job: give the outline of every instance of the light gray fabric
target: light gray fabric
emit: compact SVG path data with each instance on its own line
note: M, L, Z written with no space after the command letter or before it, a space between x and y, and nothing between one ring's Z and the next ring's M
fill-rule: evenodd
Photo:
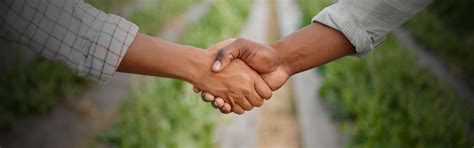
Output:
M312 21L321 23L338 30L342 32L355 47L357 52L354 56L362 57L378 46L385 38L388 33L400 26L410 18L429 4L432 0L340 0L340 1L324 9L314 17Z

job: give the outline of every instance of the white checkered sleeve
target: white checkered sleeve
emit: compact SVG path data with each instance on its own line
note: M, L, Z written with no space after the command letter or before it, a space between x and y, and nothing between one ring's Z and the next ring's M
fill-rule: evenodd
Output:
M138 27L134 24L118 16L105 13L80 0L0 0L0 38L12 42L19 44L24 48L26 48L53 60L60 60L81 74L96 81L103 83L113 76L128 48L133 41L138 31Z

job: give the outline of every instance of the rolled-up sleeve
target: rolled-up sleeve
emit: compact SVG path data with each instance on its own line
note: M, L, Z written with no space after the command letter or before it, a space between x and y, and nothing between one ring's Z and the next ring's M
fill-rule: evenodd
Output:
M324 9L312 19L313 22L319 22L342 32L346 37L354 46L356 48L356 52L355 56L362 57L378 46L385 38L387 34L403 24L405 22L414 15L429 4L432 0L342 0Z
M134 24L121 17L105 13L80 0L2 0L0 3L0 38L7 41L16 43L29 50L53 60L57 60L61 61L79 73L93 80L103 83L113 76L126 52L128 48L133 41L138 31L138 27Z

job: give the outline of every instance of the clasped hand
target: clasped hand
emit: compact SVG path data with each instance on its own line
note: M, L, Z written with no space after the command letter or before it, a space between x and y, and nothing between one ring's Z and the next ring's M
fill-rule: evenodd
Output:
M322 24L314 23L278 41L270 46L262 44L244 38L226 40L211 47L206 51L194 47L176 44L141 34L137 35L119 66L117 71L139 74L174 78L186 81L194 85L195 93L202 92L203 101L210 102L223 113L232 113L241 114L254 108L263 105L264 101L271 98L272 91L279 89L292 75L318 66L341 57L355 53L355 48L340 32Z
M246 111L250 111L255 107L259 107L263 105L264 101L271 98L272 91L276 90L282 86L287 80L289 76L289 68L284 63L273 47L268 46L246 39L241 38L237 39L230 39L219 43L213 46L208 49L209 54L214 60L212 67L212 73L201 75L202 81L194 83L193 91L197 93L202 91L201 95L203 100L212 104L217 109L226 114L232 112L238 114L242 114Z

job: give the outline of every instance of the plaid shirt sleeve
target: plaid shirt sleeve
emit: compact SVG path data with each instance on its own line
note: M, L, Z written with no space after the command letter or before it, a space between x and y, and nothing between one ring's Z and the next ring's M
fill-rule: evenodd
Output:
M105 13L80 0L0 0L0 38L10 42L14 42L36 53L44 56L50 59L62 61L82 75L99 82L104 83L113 76L128 48L133 41L138 31L138 27L134 24L118 16Z
M313 22L319 22L342 32L351 43L355 46L357 53L355 56L362 57L378 46L385 38L388 33L400 26L410 18L429 4L432 0L338 0L340 1L324 9L317 15L313 18Z

